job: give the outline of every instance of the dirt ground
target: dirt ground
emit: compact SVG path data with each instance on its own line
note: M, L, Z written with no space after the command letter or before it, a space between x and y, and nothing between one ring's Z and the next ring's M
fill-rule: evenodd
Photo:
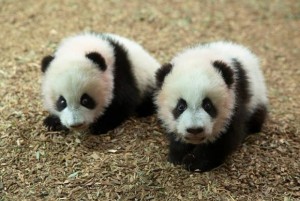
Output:
M300 69L300 1L296 0L281 1L277 0L240 0L167 1L161 0L149 1L93 0L89 1L71 0L38 1L30 0L0 0L0 151L0 201L13 200L279 200L286 201L300 199L300 139L299 135L300 123ZM43 56L51 54L62 38L83 31L111 32L134 39L144 46L162 63L168 61L175 53L192 44L220 40L232 40L246 45L260 57L269 92L270 106L269 118L262 132L247 139L240 149L229 158L224 165L210 172L204 173L191 173L166 161L168 143L163 130L159 125L155 116L141 119L132 118L121 126L106 135L94 136L74 132L68 133L47 132L41 123L48 113L42 107L40 61Z

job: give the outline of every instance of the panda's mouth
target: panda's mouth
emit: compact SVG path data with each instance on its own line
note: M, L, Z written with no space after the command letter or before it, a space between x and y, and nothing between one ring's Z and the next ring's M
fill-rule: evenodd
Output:
M184 136L184 140L189 143L194 144L200 144L204 142L206 138L204 135L198 136L200 135L194 135L188 134Z
M78 124L70 125L70 129L75 130L82 130L86 128L88 126L84 123L82 123Z

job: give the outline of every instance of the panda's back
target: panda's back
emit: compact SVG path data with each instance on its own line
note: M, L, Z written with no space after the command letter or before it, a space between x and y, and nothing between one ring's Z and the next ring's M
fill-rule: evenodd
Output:
M137 84L141 92L146 92L149 87L152 88L155 84L155 78L154 76L156 71L160 66L156 59L153 58L142 46L135 42L129 39L113 34L102 34L109 37L123 46L127 52L128 56L128 58L133 68L132 71L133 69L134 76L137 82Z

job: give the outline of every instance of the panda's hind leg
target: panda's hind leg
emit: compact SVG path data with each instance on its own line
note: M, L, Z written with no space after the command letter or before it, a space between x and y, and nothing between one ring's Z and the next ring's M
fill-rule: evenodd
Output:
M149 116L153 114L154 114L155 110L155 106L153 100L153 92L148 92L146 96L144 98L141 103L137 108L136 111L136 115L139 117L144 117Z
M259 105L258 105L250 117L247 123L248 130L248 134L252 134L260 132L267 116L267 107L265 105L261 104Z

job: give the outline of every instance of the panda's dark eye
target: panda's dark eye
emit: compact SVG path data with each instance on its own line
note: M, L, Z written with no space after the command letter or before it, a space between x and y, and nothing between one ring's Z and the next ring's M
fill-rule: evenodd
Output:
M212 109L212 105L211 101L207 98L206 97L203 101L202 106L204 110L208 112Z
M177 110L178 111L182 113L184 111L185 111L187 104L186 106L186 102L183 102L179 104L178 103Z
M85 107L89 109L94 109L96 105L94 100L88 95L87 94L83 94L81 97L80 104Z
M217 115L217 111L212 102L209 98L205 98L202 103L202 107L211 117L215 117Z
M61 111L67 107L67 102L63 96L60 96L56 102L56 107L58 111Z
M174 118L176 119L186 110L187 106L187 104L185 100L181 98L178 100L178 101L176 106L174 110L173 111Z

